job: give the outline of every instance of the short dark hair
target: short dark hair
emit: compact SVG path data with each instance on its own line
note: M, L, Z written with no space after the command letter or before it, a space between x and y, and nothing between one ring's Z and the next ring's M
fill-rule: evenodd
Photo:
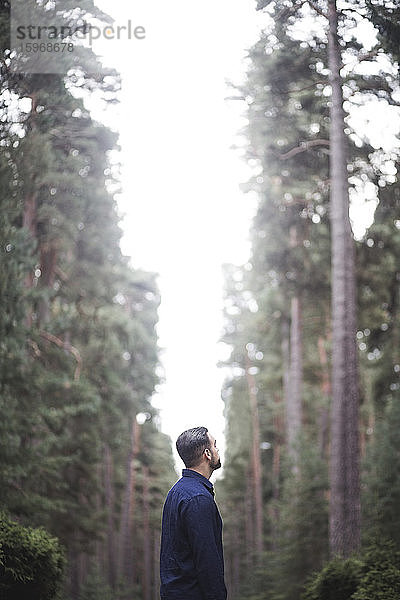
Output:
M203 453L206 448L210 448L210 441L207 434L208 430L206 427L196 427L187 430L180 434L176 442L176 447L179 455L187 468L195 467L199 464Z

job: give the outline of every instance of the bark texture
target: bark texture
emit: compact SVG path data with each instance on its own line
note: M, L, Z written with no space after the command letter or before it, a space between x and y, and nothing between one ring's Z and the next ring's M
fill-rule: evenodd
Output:
M133 519L136 501L136 477L135 460L139 450L139 441L140 430L136 418L133 419L131 434L131 448L127 462L125 490L123 504L121 514L121 519L119 537L119 549L118 572L120 578L123 577L129 582L133 584L135 580L135 572L132 549L134 536L133 531Z
M347 556L360 546L360 495L359 472L359 435L358 414L359 410L356 327L354 247L349 218L349 205L343 101L340 72L341 62L337 30L338 26L336 0L329 0L329 58L330 82L332 87L330 165L331 191L332 267L332 396L331 419L330 502L330 548L332 555Z
M286 414L287 442L290 456L293 462L294 471L298 471L299 455L298 442L302 424L302 392L303 370L302 345L302 320L301 301L298 295L292 298L291 305L290 347L290 370L289 393L286 400Z
M252 431L253 435L252 442L252 467L253 491L255 514L255 548L256 556L261 560L263 549L263 514L262 491L262 478L261 467L260 444L260 426L257 399L257 391L255 379L251 369L251 364L247 354L246 357L246 371L249 394L249 400L252 423Z
M115 506L114 497L113 464L111 451L109 445L105 443L104 450L104 484L107 515L107 542L108 564L108 582L112 589L115 589L117 576L116 549L114 518Z

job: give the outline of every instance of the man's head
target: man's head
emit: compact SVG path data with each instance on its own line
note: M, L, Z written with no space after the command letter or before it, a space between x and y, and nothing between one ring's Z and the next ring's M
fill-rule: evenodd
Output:
M211 472L221 467L221 464L215 438L209 433L207 427L196 427L185 431L179 436L176 443L176 447L179 455L187 468L195 468L203 465L209 468Z

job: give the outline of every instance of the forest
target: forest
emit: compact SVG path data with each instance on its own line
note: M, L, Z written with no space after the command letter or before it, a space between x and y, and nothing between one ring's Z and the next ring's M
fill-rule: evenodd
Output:
M251 232L252 254L247 265L226 265L224 342L231 346L230 358L223 366L230 370L224 388L227 447L223 480L216 485L225 519L225 557L230 598L259 600L392 599L399 597L399 448L400 385L399 325L400 191L398 184L399 144L374 133L374 116L380 108L399 111L399 2L271 2L259 0L257 7L271 17L270 24L250 51L246 82L236 90L237 100L247 104L244 156L254 167L254 176L243 188L258 194L259 202ZM376 203L373 221L362 236L354 237L348 209L357 198ZM368 120L361 127L354 115L369 105ZM393 121L393 135L399 134Z
M170 439L160 432L157 412L149 402L158 381L159 352L155 330L160 299L155 274L134 269L120 251L120 220L114 197L119 185L118 165L112 157L117 145L117 135L93 119L84 105L84 95L98 93L104 103L115 103L120 83L118 72L104 68L90 49L82 53L79 64L67 74L21 74L11 66L19 57L9 47L9 2L1 2L0 31L2 50L1 76L0 231L1 244L0 277L0 504L5 519L0 525L0 597L5 600L53 598L56 592L69 599L110 598L154 598L158 592L158 568L160 513L163 499L175 477ZM35 581L30 570L19 572L18 563L26 554L29 565L37 563L53 584ZM49 532L25 547L23 529L19 534L9 519L38 532ZM85 11L97 11L92 2L69 2ZM62 592L54 583L64 571ZM14 538L21 547L8 547Z
M257 193L258 206L251 230L251 256L245 265L224 264L224 329L221 340L230 348L230 358L219 365L228 373L223 388L226 446L222 477L216 481L216 497L224 522L225 569L229 600L397 600L400 596L400 207L398 121L400 102L399 74L400 10L399 0L256 0L253 7L265 16L265 27L247 55L247 76L228 101L242 102L247 124L242 133L244 157L255 175L242 185L244 193ZM164 497L176 478L170 437L161 432L159 411L152 404L161 358L156 331L160 298L156 274L133 268L120 249L122 233L116 195L120 187L117 134L94 119L84 100L94 94L105 106L117 104L121 81L116 69L105 68L90 47L81 49L73 66L64 73L23 72L20 52L10 41L10 1L0 0L1 77L0 98L0 600L156 600L159 596L160 519ZM108 21L92 0L65 0L70 27L79 28L86 14ZM370 226L359 235L353 231L348 208L360 202L372 206ZM383 110L392 115L392 136L377 133L373 117ZM45 3L37 1L37 11L47 11Z

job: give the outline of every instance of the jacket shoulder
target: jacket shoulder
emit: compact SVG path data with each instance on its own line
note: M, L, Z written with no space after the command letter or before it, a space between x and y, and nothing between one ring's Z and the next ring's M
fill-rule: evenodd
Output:
M183 477L178 480L170 490L167 497L188 501L196 497L200 496L210 500L214 500L213 499L210 493L201 483L189 478Z

